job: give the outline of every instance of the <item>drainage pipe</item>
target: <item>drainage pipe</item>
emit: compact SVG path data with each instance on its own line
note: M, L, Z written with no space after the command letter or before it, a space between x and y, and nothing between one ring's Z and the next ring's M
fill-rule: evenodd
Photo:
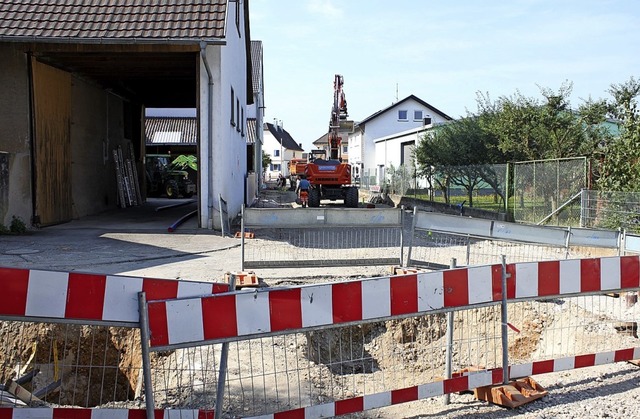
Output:
M207 190L207 229L213 229L213 174L213 89L213 77L206 54L206 42L200 42L200 52L207 73L208 81L207 106L207 181L208 185Z

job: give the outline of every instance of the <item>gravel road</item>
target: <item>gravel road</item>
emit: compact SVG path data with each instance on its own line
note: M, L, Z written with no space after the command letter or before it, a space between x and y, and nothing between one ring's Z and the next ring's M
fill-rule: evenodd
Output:
M557 418L568 419L595 418L613 418L624 419L640 417L640 367L627 363L617 363L556 373L552 373L535 376L534 380L550 393L546 396L515 409L509 409L476 400L472 395L451 395L451 403L445 407L442 397L383 408L376 411L366 412L358 417L375 418L503 418L513 417L537 419Z

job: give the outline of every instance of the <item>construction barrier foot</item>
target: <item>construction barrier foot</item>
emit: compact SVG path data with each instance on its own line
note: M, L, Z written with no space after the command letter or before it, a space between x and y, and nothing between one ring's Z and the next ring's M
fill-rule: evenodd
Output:
M244 234L244 238L247 239L251 239L255 238L255 233L251 232L245 232ZM236 232L234 237L236 238L240 238L242 237L242 233L240 232Z
M415 274L419 272L420 270L416 268L410 268L398 266L392 266L391 269L391 274L394 275L400 275Z
M483 400L504 407L515 408L541 398L549 393L530 377L526 377L501 385L480 387L474 390L475 397L479 400Z
M627 362L636 366L640 367L640 359L636 359L634 360L630 360Z
M235 278L235 288L240 289L246 287L259 287L259 283L258 278L254 272L250 271L238 271L234 272L226 272L224 278L224 282L229 283L230 285L232 276Z

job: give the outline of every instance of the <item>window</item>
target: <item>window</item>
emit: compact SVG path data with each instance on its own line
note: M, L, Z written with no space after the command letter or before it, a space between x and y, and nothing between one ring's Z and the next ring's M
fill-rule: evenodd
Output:
M414 121L422 121L423 117L423 111L421 110L414 110L414 118L413 116Z
M281 150L277 149L275 150L274 151L274 157L279 157L280 155L280 151Z
M231 87L231 94L230 98L231 102L230 101L231 107L230 105L231 113L230 122L232 126L235 126L235 93L233 87Z
M241 126L240 119L240 105L239 98L236 98L236 120L237 118L236 125L236 129L239 133L240 131L240 124Z
M342 148L342 153L348 153L348 145L343 145Z
M244 108L241 108L241 134L243 138L245 135L245 123L244 112Z
M398 120L403 121L408 121L408 111L406 110L399 110L398 113Z
M235 15L236 26L239 38L240 36L241 38L240 23L240 2L238 1L235 2L236 6Z
M270 167L270 171L280 171L281 165L279 164L271 164Z

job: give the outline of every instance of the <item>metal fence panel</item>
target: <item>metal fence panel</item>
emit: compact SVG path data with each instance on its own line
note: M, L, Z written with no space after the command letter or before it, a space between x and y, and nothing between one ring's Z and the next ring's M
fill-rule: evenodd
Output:
M556 159L551 160L520 162L514 163L513 195L513 201L510 205L515 221L535 224L552 213L582 189L586 187L586 158L578 158ZM579 202L575 205L566 207L562 212L551 218L549 222L558 225L577 225L580 218Z
M624 249L625 253L627 252L636 253L640 253L640 236L628 234L626 234L624 240Z
M608 228L613 229L622 228L636 233L640 232L640 192L624 192L585 190L583 192L581 202L581 226L597 228Z
M438 381L446 377L446 315L442 313L342 327L334 327L305 332L249 339L230 343L225 394L221 408L228 417L267 415L276 412L310 407L321 409L329 403L356 397L367 397ZM493 368L501 365L500 310L496 305L455 312L452 350L452 363L454 372L472 365ZM174 383L174 388L160 389L154 380L155 396L159 407L170 407L161 401L173 401L172 408L215 408L215 375L210 364L208 378L204 377L203 367L194 368L195 363L187 358L180 369L176 366L165 381ZM205 345L195 348L179 349L175 352L197 350L206 353L217 353L219 345ZM219 357L212 355L212 362Z
M15 406L41 406L50 404L86 407L104 406L109 404L127 402L139 407L134 401L142 396L142 355L140 351L140 335L138 329L72 324L36 323L20 321L0 321L0 328L3 338L0 348L0 378L5 385L5 391L13 383L19 383L25 390L16 392L20 397L15 400Z
M271 268L397 265L402 264L403 254L403 213L401 209L318 209L309 208L305 209L245 209L243 213L242 258L242 269ZM254 233L254 239L244 239L248 232Z

